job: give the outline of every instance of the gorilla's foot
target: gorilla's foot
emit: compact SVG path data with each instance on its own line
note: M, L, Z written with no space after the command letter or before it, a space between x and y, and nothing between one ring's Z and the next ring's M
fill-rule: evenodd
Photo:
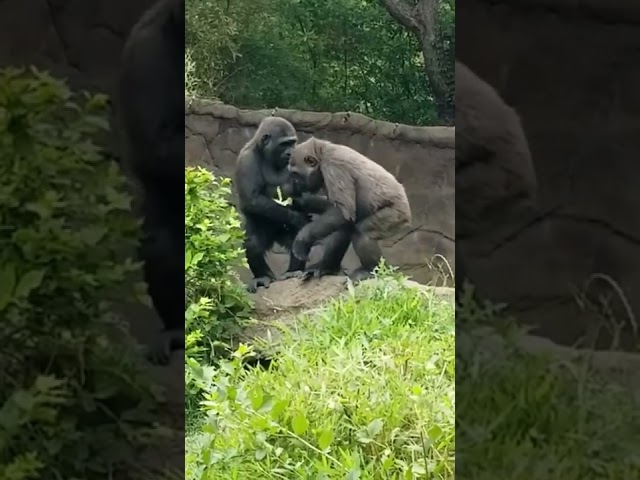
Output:
M169 363L172 352L178 350L184 350L185 346L185 337L182 331L169 330L162 333L159 339L158 339L150 346L146 356L150 363L154 365L163 366L167 365Z
M317 279L324 276L331 276L344 274L344 271L341 265L335 266L323 266L319 264L315 264L306 268L304 272L301 277L302 281L307 281L313 278Z
M374 274L370 270L360 267L352 272L349 276L350 280L355 284L368 279L374 278Z
M283 280L289 279L292 278L296 278L300 277L304 275L304 272L301 270L298 270L294 271L288 271L283 274L281 278Z
M270 285L275 279L269 276L265 276L261 277L255 277L247 286L247 290L251 293L256 293L258 288L261 287L269 288Z

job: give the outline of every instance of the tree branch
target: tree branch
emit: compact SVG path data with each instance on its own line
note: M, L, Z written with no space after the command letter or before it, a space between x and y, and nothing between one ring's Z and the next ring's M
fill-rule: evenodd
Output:
M380 3L397 22L406 28L417 34L419 34L420 29L418 24L415 19L414 12L414 8L404 0L379 0Z

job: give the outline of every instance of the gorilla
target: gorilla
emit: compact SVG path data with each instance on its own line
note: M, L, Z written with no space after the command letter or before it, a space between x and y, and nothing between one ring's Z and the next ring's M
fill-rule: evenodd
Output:
M167 364L172 351L184 348L184 155L184 24L185 0L160 0L145 12L133 28L124 46L120 71L114 94L114 106L117 124L115 129L121 134L122 157L121 166L138 183L143 219L143 238L139 253L144 265L144 276L153 305L164 325L164 331L159 343L151 347L150 360L157 364Z
M298 188L311 193L326 192L325 211L319 217L303 227L297 235L292 245L292 253L296 258L306 261L311 247L322 238L328 237L323 256L317 267L311 267L306 270L306 275L321 276L339 265L351 241L362 264L350 277L355 282L370 277L383 255L377 241L389 239L401 229L408 227L411 222L411 211L404 187L383 167L349 147L312 137L295 147L289 161L289 170ZM307 202L317 207L321 197L315 195Z
M527 139L518 113L504 101L496 90L460 61L456 60L455 69L456 138L455 159L456 189L456 301L458 301L465 283L472 280L467 269L468 247L476 245L479 238L502 224L513 212L526 211L536 206L537 179Z
M261 286L268 287L276 277L266 262L265 255L276 242L290 251L295 236L310 220L310 216L304 212L278 203L273 199L279 186L291 192L292 187L286 187L289 180L288 163L297 140L296 130L287 120L277 117L266 117L260 124L256 132L239 153L233 183L237 196L237 205L244 218L245 237L244 246L249 267L254 277L248 286L249 292L254 292ZM283 278L295 276L305 268L306 262L290 254L289 267Z

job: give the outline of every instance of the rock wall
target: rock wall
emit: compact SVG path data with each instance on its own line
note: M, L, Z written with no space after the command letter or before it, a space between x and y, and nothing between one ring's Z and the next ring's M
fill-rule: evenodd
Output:
M412 206L413 220L412 232L384 253L390 263L398 266L415 280L424 283L433 279L443 265L435 255L442 255L455 268L455 242L454 129L450 127L415 127L378 121L353 113L324 113L278 110L275 114L289 120L296 128L302 141L312 135L350 146L373 159L395 175L405 188ZM262 118L271 114L271 111L243 111L229 105L187 98L185 108L186 164L203 166L220 175L229 176L233 171L238 152L251 137ZM279 251L268 259L278 271L285 271L288 256ZM345 268L353 268L359 264L351 248L345 259ZM312 261L316 259L320 250L314 249Z
M121 49L131 28L142 14L155 0L5 0L0 3L0 56L0 65L35 65L40 68L50 70L55 76L67 78L74 87L110 93L112 84L120 59Z
M640 8L637 2L621 0L468 0L457 5L457 56L497 89L522 117L538 177L541 218L486 255L472 259L467 268L482 292L492 298L511 303L521 319L540 328L539 332L564 343L572 342L600 319L590 311L583 311L575 300L575 289L580 290L591 275L596 273L609 275L622 289L636 315L640 306L638 286L640 275L640 192L637 188L640 171L640 132L638 120L640 113ZM621 322L629 323L630 314L610 285L602 277L591 282L587 293L613 295L612 310ZM605 346L609 340L605 335L600 346ZM495 272L513 272L499 276Z

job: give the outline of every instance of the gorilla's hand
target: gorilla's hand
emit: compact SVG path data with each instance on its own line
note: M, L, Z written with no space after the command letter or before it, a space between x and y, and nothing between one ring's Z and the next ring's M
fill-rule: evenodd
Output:
M298 212L304 212L305 210L305 198L303 197L292 197L291 209Z
M312 244L309 239L308 232L307 228L303 228L298 234L293 242L291 251L295 257L302 261L307 261L309 257L309 253L313 245Z
M258 288L262 287L269 288L270 284L275 280L275 276L267 275L262 277L257 277L251 280L247 285L247 289L249 293L256 293Z
M297 230L301 230L305 226L311 221L311 215L306 213L290 210L290 224Z

